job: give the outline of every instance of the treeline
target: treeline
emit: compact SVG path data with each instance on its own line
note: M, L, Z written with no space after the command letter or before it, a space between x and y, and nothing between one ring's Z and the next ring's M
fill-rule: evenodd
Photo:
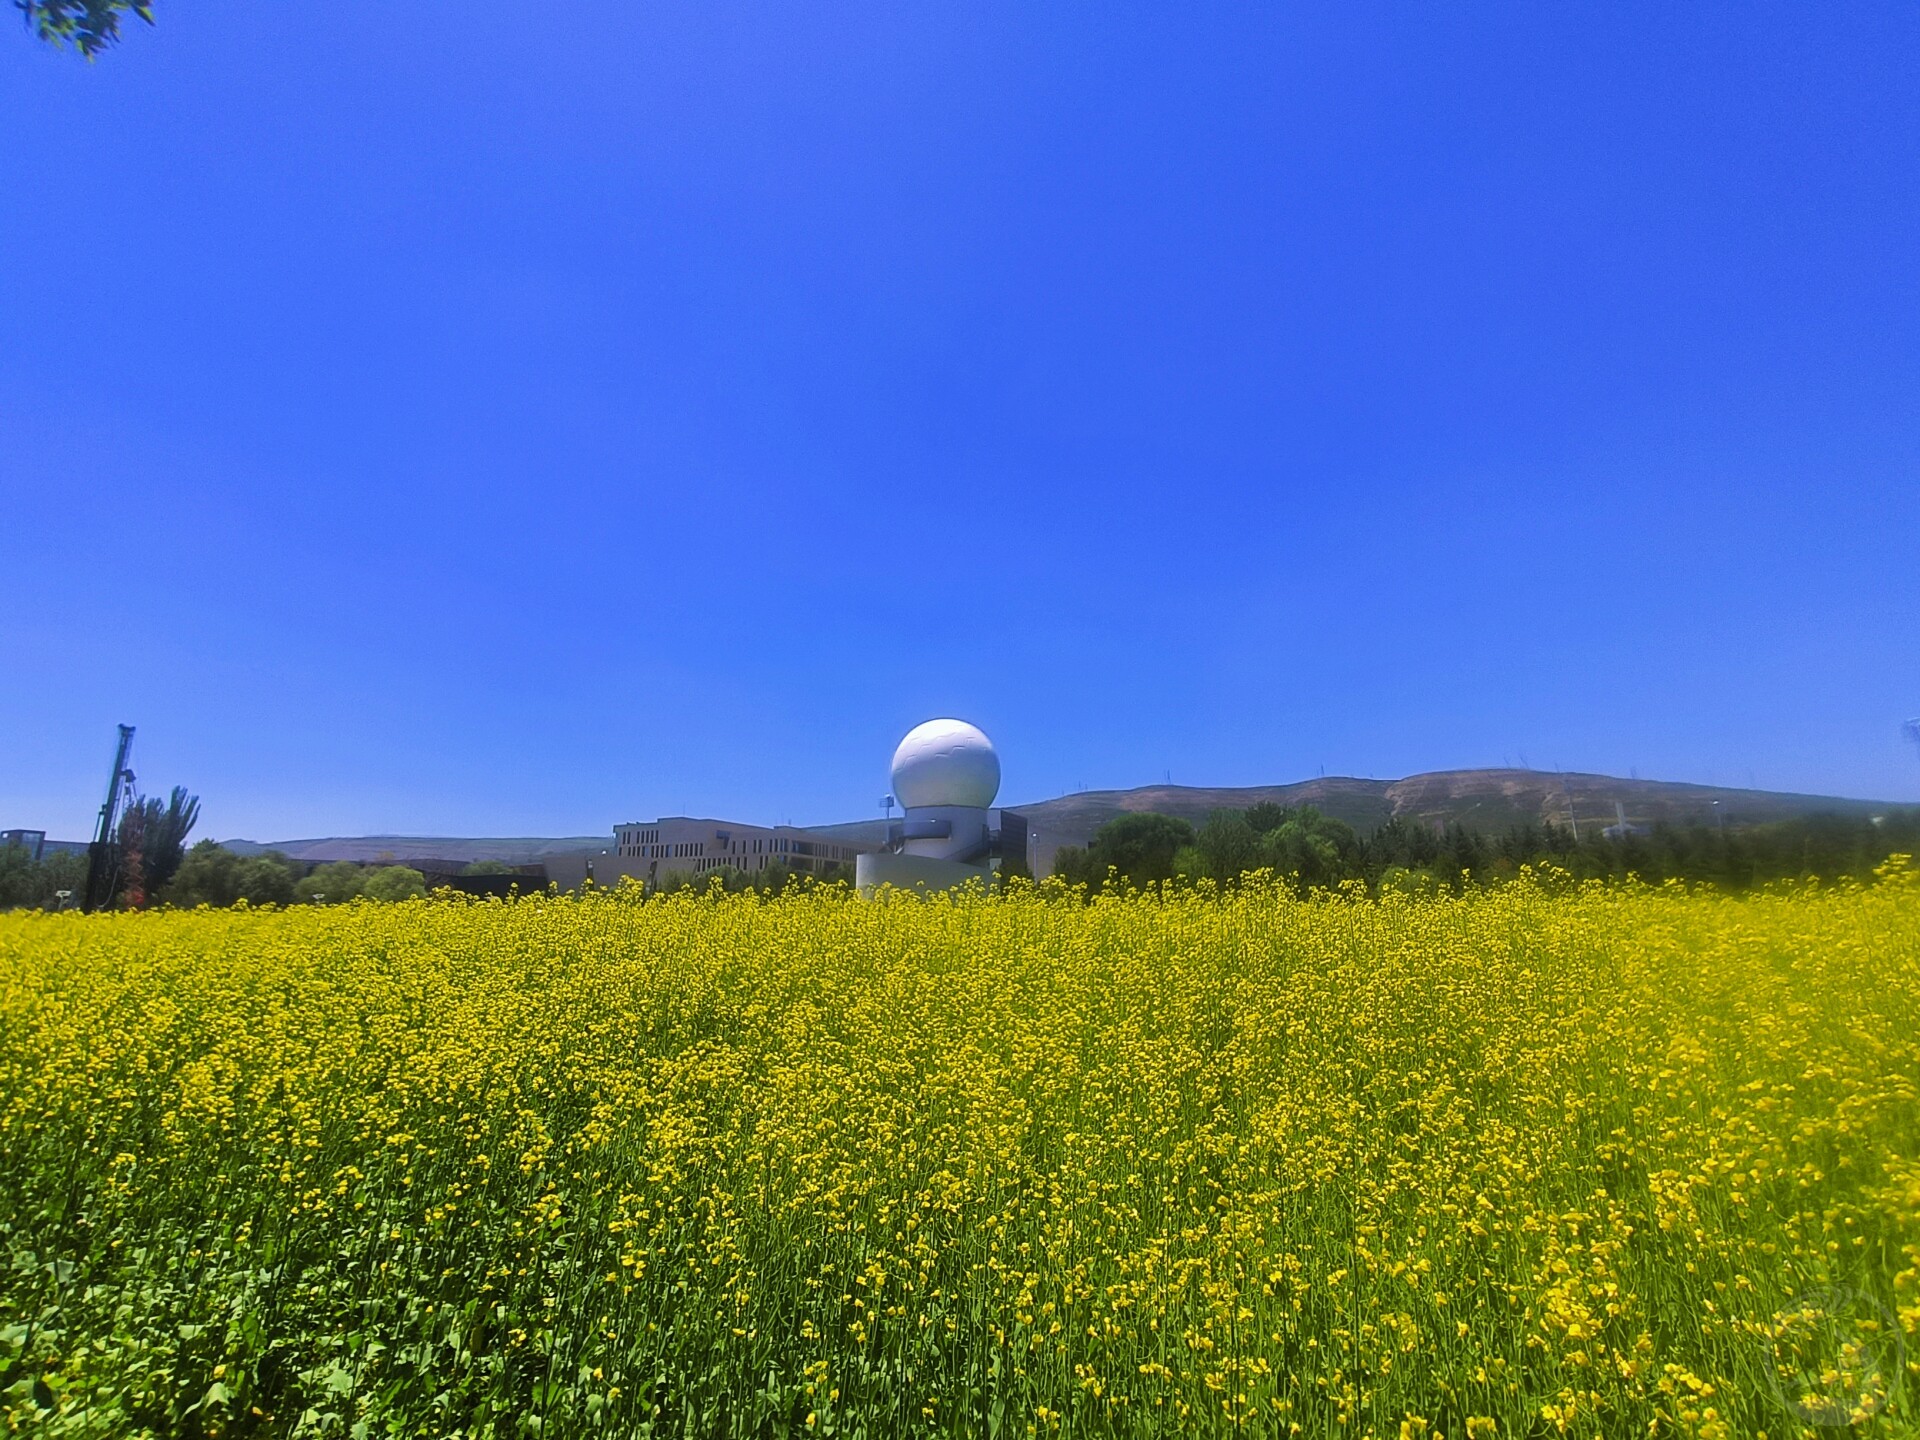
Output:
M155 796L134 796L118 818L101 872L92 875L93 860L87 850L58 850L35 857L23 844L0 845L0 909L25 907L59 909L85 904L91 879L98 886L95 901L104 908L140 908L172 882L184 858L186 839L197 822L200 801L177 785L165 800Z
M1054 875L1097 892L1107 884L1110 870L1134 887L1205 880L1231 885L1248 873L1264 869L1287 880L1300 893L1358 880L1372 893L1453 891L1512 878L1524 866L1550 863L1578 879L1706 882L1734 891L1786 879L1867 879L1891 854L1920 852L1920 810L1908 809L1873 818L1821 815L1730 829L1702 824L1660 825L1618 836L1546 823L1520 825L1489 835L1452 822L1442 827L1398 817L1366 836L1309 806L1287 807L1265 804L1246 810L1216 810L1197 830L1186 821L1157 814L1132 814L1106 823L1087 848L1064 847L1055 858Z
M1824 815L1725 830L1707 825L1665 825L1616 837L1547 823L1518 825L1496 835L1398 817L1365 836L1310 806L1269 806L1216 811L1197 829L1182 819L1149 813L1125 815L1103 825L1087 848L1065 847L1056 854L1053 875L1098 894L1114 875L1124 885L1236 884L1245 874L1267 870L1300 893L1359 881L1371 894L1456 892L1516 876L1522 867L1549 863L1579 880L1703 881L1734 891L1787 879L1869 879L1892 853L1920 854L1920 809L1899 810L1874 819ZM308 868L276 851L243 857L212 841L201 841L170 868L162 861L159 887L121 890L119 905L339 904L358 898L395 901L427 894L427 876L410 866L332 862ZM0 847L0 907L71 908L86 883L87 856L59 852L34 861L23 847ZM792 884L852 883L852 867L832 864L816 875L784 868L666 874L656 889L775 893ZM468 875L504 873L508 867L484 861L465 868ZM536 878L525 889L544 889Z
M127 866L143 884L116 886L112 908L148 908L156 905L229 907L243 900L251 905L338 904L357 898L392 901L427 895L427 879L420 870L402 864L365 865L344 861L308 866L274 850L245 857L207 839L160 868L158 885L143 883L154 874L153 866ZM0 847L0 908L78 908L87 876L88 858L83 852L55 853L35 860L23 846ZM509 867L481 861L464 869L468 875L505 873ZM532 879L527 889L544 889L543 882ZM149 845L143 859L161 853Z
M424 897L430 888L427 874L405 864L338 861L308 866L274 850L244 858L208 840L188 851L177 877L161 898L166 903L185 908L197 905L229 906L243 899L250 904L340 904L359 898L388 902ZM537 877L522 877L511 867L497 861L479 861L461 868L461 876L512 876L524 891L544 890L545 882Z
M112 908L231 906L243 901L250 905L340 904L359 898L389 902L427 895L429 878L417 868L399 864L361 864L345 860L309 866L274 850L246 857L205 839L174 859L133 867L135 874L160 875L159 885L118 886ZM85 853L59 853L35 861L22 846L0 848L0 908L79 908L89 861ZM794 871L781 864L754 871L719 869L702 873L668 872L655 892L708 891L779 893L795 882L802 886L854 881L852 866L830 862L817 872ZM515 877L523 894L546 890L546 881L536 876L521 877L506 864L484 860L463 867L463 876L500 875ZM160 853L150 844L146 856Z
M23 908L54 909L77 903L85 888L89 863L86 851L59 851L36 858L23 844L0 845L0 909Z
M346 861L326 863L308 869L275 850L243 857L211 841L203 841L189 850L173 882L160 896L161 902L186 909L202 904L225 908L243 900L252 905L339 904L359 897L392 902L427 894L424 874L405 865L366 866Z

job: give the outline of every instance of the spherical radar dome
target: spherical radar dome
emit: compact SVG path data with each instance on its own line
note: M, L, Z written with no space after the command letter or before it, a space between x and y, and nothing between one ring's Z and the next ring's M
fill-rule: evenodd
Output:
M892 785L895 798L907 809L942 806L986 808L993 804L1000 784L1000 763L990 739L977 727L956 719L935 719L917 726L900 742L892 760Z

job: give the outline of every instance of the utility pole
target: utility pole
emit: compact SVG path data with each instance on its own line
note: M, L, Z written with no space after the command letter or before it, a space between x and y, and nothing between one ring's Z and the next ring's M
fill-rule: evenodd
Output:
M89 866L82 908L90 913L110 903L118 873L118 860L115 827L123 795L131 789L135 778L127 763L135 730L133 726L121 724L118 728L118 743L105 801L101 808L95 837L89 848Z

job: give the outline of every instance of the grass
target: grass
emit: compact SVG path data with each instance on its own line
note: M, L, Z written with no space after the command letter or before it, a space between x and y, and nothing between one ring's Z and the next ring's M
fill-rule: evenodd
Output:
M1890 868L1880 884L1744 896L1532 880L1458 899L1297 902L1271 890L1073 903L1024 889L1005 899L592 897L0 920L0 1425L42 1435L1136 1435L1174 1433L1340 1436L1913 1434L1920 1343L1920 882Z

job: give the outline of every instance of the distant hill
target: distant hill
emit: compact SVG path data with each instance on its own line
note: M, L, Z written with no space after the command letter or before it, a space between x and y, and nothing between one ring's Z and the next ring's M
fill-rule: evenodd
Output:
M1152 811L1200 822L1215 808L1245 808L1264 802L1290 806L1309 804L1365 833L1396 817L1458 823L1489 833L1530 821L1602 826L1614 823L1618 804L1633 824L1705 822L1741 826L1818 813L1868 815L1893 808L1880 802L1573 773L1561 774L1509 769L1438 771L1388 782L1331 776L1282 786L1234 788L1151 786L1124 791L1083 792L1016 808L1044 835L1061 843L1082 844L1107 820L1132 811Z
M1104 822L1129 812L1157 812L1199 823L1216 808L1244 809L1264 801L1287 806L1310 804L1366 834L1395 816L1461 824L1486 833L1528 821L1600 827L1614 823L1618 803L1632 824L1704 822L1743 826L1816 814L1868 815L1906 808L1895 803L1585 774L1506 769L1439 771L1390 781L1331 776L1277 786L1236 787L1147 786L1126 790L1087 791L1009 807L1022 813L1039 836L1038 855L1047 859L1061 845L1085 845ZM405 836L334 837L276 842L222 841L228 848L247 855L273 848L301 861L409 861L537 863L550 855L597 853L612 845L611 830L600 836L484 838ZM854 843L879 843L885 823L878 818L808 828Z
M365 863L404 863L423 859L466 864L484 860L512 865L537 863L552 855L597 852L612 845L611 829L606 836L474 838L385 835L292 840L264 843L245 840L226 840L219 843L236 853L250 855L273 849L296 861L323 862L347 860Z
M1742 826L1814 814L1871 815L1901 808L1893 803L1584 774L1508 769L1438 771L1391 781L1332 776L1276 786L1234 787L1147 786L1126 790L1087 791L1010 807L1025 816L1047 854L1060 845L1084 845L1106 821L1130 812L1153 812L1184 818L1197 825L1216 809L1245 809L1264 802L1294 807L1308 803L1366 834L1396 816L1461 824L1487 833L1529 821L1601 826L1615 823L1617 802L1634 824L1703 822ZM816 828L853 840L878 840L884 822L872 820Z

